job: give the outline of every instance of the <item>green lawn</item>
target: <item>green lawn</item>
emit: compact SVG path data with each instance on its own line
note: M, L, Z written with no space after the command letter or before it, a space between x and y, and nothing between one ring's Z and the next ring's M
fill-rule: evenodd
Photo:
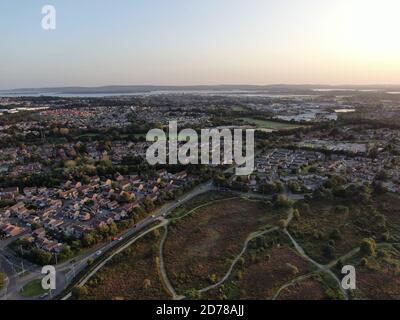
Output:
M238 118L240 119L236 119L255 126L256 126L260 129L282 130L287 130L294 129L302 127L302 125L286 123L279 122L267 120L263 120L251 118Z
M36 297L41 295L47 292L47 291L43 289L41 283L41 279L36 279L25 285L21 291L21 295L25 297Z
M233 111L238 112L246 111L249 110L241 106L233 106L232 109Z

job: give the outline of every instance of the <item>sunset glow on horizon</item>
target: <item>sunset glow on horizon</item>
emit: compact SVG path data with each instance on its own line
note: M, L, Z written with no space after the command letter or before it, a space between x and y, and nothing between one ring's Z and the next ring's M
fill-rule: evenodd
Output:
M400 84L400 43L398 39L400 28L400 2L396 0L344 0L328 1L306 0L194 0L106 1L102 0L72 1L58 0L46 1L57 9L57 30L44 32L40 27L41 8L45 3L38 0L26 1L3 0L0 4L0 35L4 44L0 53L0 89L49 86L86 86L152 84L162 85L311 83L318 84Z

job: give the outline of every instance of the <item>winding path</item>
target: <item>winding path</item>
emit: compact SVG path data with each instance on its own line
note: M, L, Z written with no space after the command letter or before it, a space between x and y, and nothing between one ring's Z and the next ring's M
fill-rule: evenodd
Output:
M198 290L198 292L203 293L215 288L219 286L227 280L230 276L235 266L244 253L246 252L249 242L254 239L259 237L273 232L279 230L279 228L278 227L274 227L272 228L262 232L256 232L250 235L246 240L242 250L236 257L233 261L230 267L225 275L221 280L214 284L202 289Z
M164 244L168 234L168 226L167 224L163 227L164 229L164 233L161 241L159 246L160 266L160 273L163 282L170 295L172 296L173 300L180 300L184 298L184 296L181 296L177 294L168 277L165 267L163 252Z

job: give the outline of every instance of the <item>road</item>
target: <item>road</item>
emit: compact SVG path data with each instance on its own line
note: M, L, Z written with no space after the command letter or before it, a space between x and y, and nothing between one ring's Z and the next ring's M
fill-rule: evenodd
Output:
M119 245L119 241L114 241L94 247L85 254L60 264L56 265L57 277L57 289L51 294L54 296L60 294L68 285L72 279L88 265L88 260L93 259L101 258L106 252ZM24 263L30 266L25 269L30 273L22 277L17 275L11 263L6 259L5 248L10 239L7 243L2 243L0 250L0 259L5 273L8 278L8 284L0 293L0 300L19 300L24 299L20 294L20 289L33 280L41 277L41 267L30 264L27 262ZM143 220L120 235L124 239L128 239L138 234L152 224L167 216L179 206L199 195L215 189L214 188L211 180L194 188L193 190L174 201L163 206L155 211L153 215ZM51 299L49 295L46 299ZM14 257L12 259L19 259Z
M9 239L7 243L3 242L0 248L0 258L3 269L8 279L6 287L0 293L0 299L5 299L16 300L25 299L20 294L20 289L33 280L41 277L41 267L29 263L24 260L25 268L29 273L24 276L19 276L15 270L14 265L21 265L22 258L8 256L5 252L7 244L13 239ZM88 266L88 260L94 260L100 258L107 252L119 245L119 241L104 243L93 248L83 255L57 265L56 267L57 275L57 289L53 292L51 296L45 297L45 299L51 299L51 297L59 294L66 288L73 278ZM145 219L120 235L124 240L135 236L152 224L160 220L160 218L166 217L178 207L195 197L199 195L215 189L211 180L196 187L190 192L156 210L153 215ZM249 196L260 199L271 199L271 196L252 193L238 192L234 192L243 196ZM302 199L304 195L294 195L290 194L289 198L296 200ZM16 261L10 261L6 257L14 259Z
M196 187L193 190L171 203L167 204L155 211L155 213L150 217L137 224L135 228L130 229L123 234L124 239L132 237L139 233L155 222L162 220L165 223L164 217L166 217L174 211L178 207L195 197L199 195L210 191L214 189L212 181L209 181ZM130 241L127 244L120 248L91 272L84 280L79 283L80 284L84 283L99 270L116 254L122 251L129 246L135 241L149 232L148 230L145 233L141 234ZM87 265L87 260L94 255L90 253L86 259L82 259L75 264L76 274L83 270ZM103 254L111 249L119 243L117 242L111 242L96 251L101 250ZM62 292L68 284L66 283L60 283L60 289L55 293L57 294ZM159 225L154 228L158 228L161 226ZM67 298L71 295L67 294ZM155 229L153 228L149 230Z

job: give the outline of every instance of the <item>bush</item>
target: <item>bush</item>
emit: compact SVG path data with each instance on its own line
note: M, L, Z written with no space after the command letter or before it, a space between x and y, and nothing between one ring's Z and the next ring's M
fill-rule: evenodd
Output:
M368 264L368 259L365 257L361 259L360 264L362 266L367 266Z
M278 221L278 226L282 229L283 229L287 228L288 224L287 220L286 219L282 219Z
M277 207L286 208L290 208L293 204L294 203L290 200L289 200L287 196L283 194L280 194L275 197L275 204Z
M336 205L335 212L337 214L348 214L349 212L349 208L345 206L338 205L337 207Z
M329 245L326 245L323 249L323 254L326 258L333 259L335 258L335 248L332 246L328 244Z
M332 231L330 235L330 239L337 241L339 241L343 239L343 237L341 233L338 229L336 229Z
M72 291L72 297L77 300L82 299L88 294L88 290L86 286L82 286L80 287L74 287Z
M286 266L291 273L291 274L296 275L299 273L299 269L294 265L290 263L286 263Z
M363 256L374 256L376 253L376 243L374 239L370 238L365 238L367 239L363 239L360 245L360 251Z
M297 220L300 219L300 213L298 209L294 209L293 213L293 217Z

